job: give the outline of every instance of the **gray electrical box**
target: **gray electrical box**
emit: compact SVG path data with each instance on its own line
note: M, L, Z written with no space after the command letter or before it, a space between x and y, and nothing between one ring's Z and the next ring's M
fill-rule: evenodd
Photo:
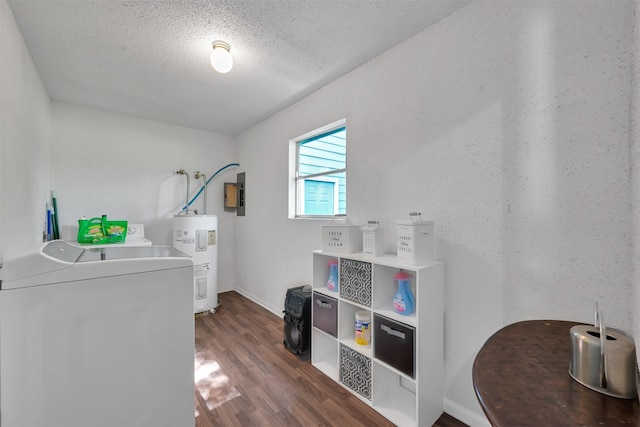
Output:
M245 200L246 202L245 173L243 172L237 174L237 191L238 195L237 206L237 216L245 216Z

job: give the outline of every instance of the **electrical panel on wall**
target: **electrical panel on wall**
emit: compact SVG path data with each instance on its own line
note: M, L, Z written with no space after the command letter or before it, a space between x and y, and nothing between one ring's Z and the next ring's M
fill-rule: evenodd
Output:
M224 211L231 212L236 211L238 204L238 187L237 183L224 183Z
M237 203L237 216L245 216L246 189L245 180L245 173L243 172L237 174L237 194L238 198Z

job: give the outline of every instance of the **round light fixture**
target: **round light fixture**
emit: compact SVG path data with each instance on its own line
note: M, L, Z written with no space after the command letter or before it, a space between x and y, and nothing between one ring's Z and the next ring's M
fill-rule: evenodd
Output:
M230 47L228 43L221 41L214 41L212 44L213 51L210 57L210 62L212 66L217 72L222 73L226 73L230 71L233 66L233 61L232 57L230 53Z

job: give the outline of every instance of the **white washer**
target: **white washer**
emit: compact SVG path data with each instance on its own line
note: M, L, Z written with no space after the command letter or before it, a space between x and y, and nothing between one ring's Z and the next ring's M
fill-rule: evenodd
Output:
M118 426L194 426L194 373L193 262L191 258L173 248L156 246L99 248L87 249L72 246L62 240L44 244L40 252L6 262L0 287L0 419L1 427L28 426L64 427L81 426L109 427Z

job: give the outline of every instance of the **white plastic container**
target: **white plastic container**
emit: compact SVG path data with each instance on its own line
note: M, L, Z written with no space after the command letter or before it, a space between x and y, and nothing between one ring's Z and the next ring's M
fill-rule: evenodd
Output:
M368 225L362 227L363 242L362 246L364 255L379 256L383 255L384 251L383 229L379 227L379 221L368 221Z
M355 312L355 340L358 345L365 347L369 347L371 343L371 331L370 327L371 323L371 313L365 310L361 310Z
M329 223L322 226L322 251L337 253L343 253L347 254L361 251L362 247L362 235L359 226L351 224L348 220L338 220L334 219Z
M405 262L410 265L420 265L429 263L434 260L435 245L434 232L434 220L422 220L419 213L413 211L410 215L411 220L397 220L397 256L399 260Z

